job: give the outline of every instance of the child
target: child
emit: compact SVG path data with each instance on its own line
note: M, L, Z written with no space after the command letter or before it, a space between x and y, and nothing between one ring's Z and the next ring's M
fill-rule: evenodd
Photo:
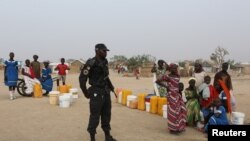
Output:
M65 63L65 59L63 58L61 58L61 64L58 64L56 68L54 69L57 70L58 70L57 87L59 86L59 81L61 78L63 85L65 85L66 77L66 70L70 70L70 68L65 64L63 63Z
M25 84L27 88L25 91L26 94L30 94L31 97L33 92L33 87L35 83L41 84L40 83L40 81L39 80L35 78L34 72L30 64L30 60L28 59L26 60L25 61L25 65L22 69L22 74L24 78Z
M45 96L46 95L51 91L53 87L53 83L51 75L52 71L49 67L49 61L44 61L44 68L42 70L42 81L41 79L42 83L42 88L46 90Z
M201 98L200 99L201 108L202 114L204 118L204 124L206 124L211 116L211 112L209 108L212 102L217 98L218 98L218 96L217 92L216 92L214 87L210 84L211 82L211 77L207 75L207 76L204 77L204 83L203 83L199 86L198 91L200 95Z
M14 94L16 86L17 86L18 74L18 65L17 61L14 61L14 54L12 51L9 55L10 59L5 61L4 64L5 65L4 72L4 79L5 85L9 87L9 90L10 100L14 100L16 98Z
M208 125L229 125L229 123L227 117L225 108L221 105L221 100L218 98L214 100L213 105L214 105L213 112L214 113L213 116L212 115L205 127L205 132L209 131L208 130Z
M135 72L134 72L137 80L139 80L140 72L138 67L136 70L135 68Z
M184 89L184 84L181 82L179 82L179 92L181 96L184 103L186 104L187 100L185 96L185 95L182 94L182 92Z

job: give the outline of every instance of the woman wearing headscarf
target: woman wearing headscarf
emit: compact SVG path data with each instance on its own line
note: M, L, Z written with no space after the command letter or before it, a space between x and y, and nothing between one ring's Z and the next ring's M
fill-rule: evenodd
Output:
M195 85L197 89L198 89L200 85L204 82L204 77L206 76L206 72L204 70L202 66L202 64L198 63L197 61L194 65L194 72L193 76L196 80L196 81Z
M158 60L157 66L156 63L151 70L152 73L155 73L156 77L156 79L160 78L164 75L165 75L167 71L168 65L164 60ZM160 97L166 97L167 93L167 91L166 87L165 87L158 85L157 86L159 93Z
M189 82L189 87L185 89L185 93L184 91L187 101L186 105L187 111L187 122L189 126L196 126L198 122L199 120L200 122L200 111L199 96L196 90L195 84L196 82L195 78L191 77L193 78L190 78L188 84Z
M180 77L177 70L178 66L175 64L170 64L169 68L170 70L170 74L166 75L164 75L160 78L156 80L156 83L167 88L168 92L167 98L168 100L167 116L168 126L170 133L179 133L185 130L186 124L186 110L185 105L179 92L179 85ZM167 85L164 84L167 83Z
M53 81L51 75L52 71L50 67L49 69L49 61L44 61L44 68L42 70L42 80L41 78L42 84L42 88L46 90L46 94L45 92L46 96L51 90L52 92L53 85Z

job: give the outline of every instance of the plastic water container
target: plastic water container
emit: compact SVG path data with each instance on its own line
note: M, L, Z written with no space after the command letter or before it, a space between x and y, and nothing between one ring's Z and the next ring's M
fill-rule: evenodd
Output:
M59 98L59 107L63 108L67 108L70 107L70 95L60 95Z
M150 102L150 98L153 96L157 96L154 94L148 94L145 98L146 103L147 102Z
M245 114L240 112L232 112L232 117L231 121L233 125L243 125L244 123Z
M69 88L69 93L72 93L73 97L74 98L78 98L78 89L76 88L71 88L70 90Z
M158 106L158 97L156 96L152 96L150 99L150 112L154 114L158 113L157 112Z
M166 120L167 116L167 105L163 105L163 109L162 107L163 113L163 118L165 118Z
M122 88L116 88L115 92L116 92L117 95L116 102L121 104L122 102Z
M163 115L163 105L167 104L167 98L163 97L158 97L158 107L157 114L161 116Z
M132 91L130 90L122 90L122 104L125 105L127 104L127 96L132 94Z
M122 104L122 92L121 90L118 94L118 103Z
M133 109L137 109L138 105L138 101L137 100L133 100L129 102L129 108Z
M61 85L60 87L59 85L59 89L60 93L68 93L69 91L69 87L66 85Z
M64 93L64 95L70 97L70 104L72 104L74 102L73 95L72 93Z
M49 93L49 103L52 105L58 105L59 103L59 96L60 92L58 91L52 91L50 92Z
M125 106L129 107L129 103L132 101L133 101L137 100L137 96L133 95L128 95L127 98L127 105Z
M150 112L150 102L145 102L146 108L146 112Z
M33 97L35 98L39 98L43 97L42 90L42 88L40 84L39 83L35 83L34 87L33 88L34 93Z
M143 94L138 94L138 108L139 110L143 110L144 112L145 108L145 98L146 94L142 93Z

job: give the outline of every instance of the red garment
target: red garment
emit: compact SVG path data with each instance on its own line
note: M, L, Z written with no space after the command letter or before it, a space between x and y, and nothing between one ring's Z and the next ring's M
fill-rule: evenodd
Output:
M69 67L65 64L58 64L57 67L59 76L60 75L66 75L66 71L68 68Z
M30 74L33 80L34 77L35 79L35 74L33 68L31 67L29 67Z
M222 87L224 92L225 92L227 99L227 107L228 105L227 109L228 107L228 112L231 113L232 113L232 109L230 101L231 99L230 92L226 85L224 81L220 80L218 80L221 86Z
M210 95L210 97L206 100L203 99L201 103L201 106L207 108L217 97L218 99L218 94L215 89L212 85L209 85Z

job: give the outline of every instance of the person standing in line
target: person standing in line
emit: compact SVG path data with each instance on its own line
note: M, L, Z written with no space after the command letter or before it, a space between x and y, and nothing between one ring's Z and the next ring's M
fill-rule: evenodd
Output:
M181 95L179 91L179 87L180 77L177 70L178 66L175 64L170 64L169 68L170 70L170 74L168 75L164 75L160 78L156 80L156 83L167 88L168 92L167 99L168 99L167 112L168 130L169 128L170 133L174 134L178 134L184 131L186 126L186 108L183 100ZM167 86L166 84L165 82L167 82Z
M14 100L16 98L14 94L15 93L15 89L17 85L18 77L18 65L17 61L14 60L14 53L12 52L10 52L9 56L10 58L4 62L4 79L5 85L9 87L9 92L10 100Z
M225 61L222 65L222 70L216 73L214 78L214 82L213 84L216 89L218 93L219 94L220 94L222 90L228 95L224 98L227 98L228 102L228 104L231 106L225 107L226 109L226 111L231 113L231 112L236 110L236 101L235 97L233 93L233 88L230 74L228 72L229 64L226 62Z
M167 68L168 70L168 64L163 60L158 60L157 65L155 63L151 70L152 73L155 73L156 77L156 79L161 78L163 75L168 74ZM157 86L159 93L160 97L166 97L167 95L167 91L166 87L163 87L159 85L157 85Z
M206 76L206 72L205 72L201 63L196 62L194 65L194 72L193 76L196 80L195 87L196 85L196 89L198 89L198 88L204 81L204 77Z
M111 82L109 78L109 74L108 61L106 58L108 49L107 48L104 44L96 44L95 49L95 57L92 58L87 61L80 74L79 79L80 89L81 87L82 91L86 98L90 99L90 114L88 127L87 129L90 135L91 141L96 141L95 139L96 129L99 123L101 117L101 126L105 134L105 141L117 141L110 135L111 125L110 127L111 115L111 109L112 105L111 104L110 91L114 91L114 87ZM88 78L89 80L90 87L87 89L86 85Z
M61 64L58 64L56 68L54 69L57 70L58 70L57 87L59 87L59 81L62 80L62 84L65 85L66 83L66 70L70 70L70 67L69 69L68 65L65 64L65 59L63 58L61 58Z
M33 69L35 77L36 78L39 80L41 76L41 69L40 62L38 60L38 55L34 55L33 58L34 60L31 62L31 66Z

